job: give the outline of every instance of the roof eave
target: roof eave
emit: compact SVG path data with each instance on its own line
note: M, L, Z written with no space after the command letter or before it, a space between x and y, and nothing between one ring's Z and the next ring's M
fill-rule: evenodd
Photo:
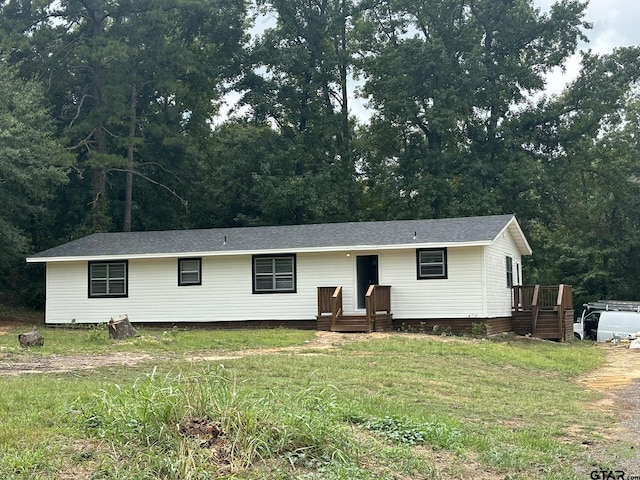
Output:
M286 248L255 250L231 250L188 252L171 252L144 254L106 255L70 256L52 257L26 257L26 263L42 263L88 261L102 261L169 258L202 257L229 256L263 254L312 253L335 252L374 251L431 248L446 248L479 247L490 245L491 240L481 240L483 241L463 242L412 243L408 244L335 246L328 247Z
M533 252L518 222L514 215L511 219L498 234L496 237L497 238L501 235L508 230L510 230L519 249L521 255L532 255Z

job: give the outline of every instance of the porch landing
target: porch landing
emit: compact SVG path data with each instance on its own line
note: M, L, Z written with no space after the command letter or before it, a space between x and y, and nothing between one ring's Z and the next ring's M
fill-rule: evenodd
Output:
M342 305L342 287L318 287L318 304L317 325L318 330L338 332L361 332L370 333L376 331L392 331L392 317L390 301L390 286L371 285L365 294L365 314L345 314Z

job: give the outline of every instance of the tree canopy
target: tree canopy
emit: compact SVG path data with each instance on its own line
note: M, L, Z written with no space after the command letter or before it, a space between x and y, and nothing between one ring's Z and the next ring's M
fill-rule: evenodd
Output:
M14 263L28 250L44 248L95 231L133 230L441 217L516 213L535 251L525 268L525 281L574 284L577 303L598 297L640 299L640 259L637 239L640 166L638 159L640 49L629 47L604 55L583 53L581 75L559 95L545 95L547 74L564 63L588 37L589 26L584 20L587 1L559 0L544 13L529 0L138 0L134 1L84 0L44 1L0 0L0 80L10 104L1 106L0 193L3 205L0 245ZM366 98L371 116L367 119L353 117L353 94ZM220 119L220 105L229 98L237 99L232 115Z
M22 256L30 251L33 246L40 247L58 239L51 238L46 227L51 224L51 212L49 204L55 194L55 188L66 183L66 169L70 164L70 159L60 142L55 137L54 125L46 108L40 84L34 81L22 81L14 69L0 59L0 157L0 241L0 291L10 288L6 285L19 267Z

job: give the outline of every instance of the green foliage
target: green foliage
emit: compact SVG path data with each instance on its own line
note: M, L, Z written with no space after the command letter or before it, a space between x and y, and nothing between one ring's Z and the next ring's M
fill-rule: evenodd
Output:
M51 205L54 189L66 181L65 173L70 160L54 134L53 124L47 110L42 90L39 84L33 81L24 81L18 77L17 72L0 57L0 96L3 100L0 105L0 206L0 252L0 293L10 288L15 293L23 294L28 277L23 262L23 255L43 245L48 239L47 229L50 225Z
M538 167L535 159L524 147L529 139L523 131L514 107L528 111L527 96L544 89L544 74L572 54L587 25L582 20L586 5L575 2L554 5L550 14L543 14L527 0L508 2L439 0L426 9L420 0L398 3L382 1L363 11L355 28L360 48L366 53L358 64L366 79L364 89L375 109L367 144L380 150L366 152L365 179L368 187L385 195L385 203L391 199L396 205L384 207L412 217L426 218L478 214L517 212L521 218L537 214L535 202Z
M464 436L461 430L446 423L441 421L419 423L391 417L385 417L381 418L371 418L367 419L351 418L350 420L357 424L361 424L366 429L375 432L390 441L408 445L427 444L437 448L459 451L462 447L464 442Z
M471 331L471 335L475 337L483 337L487 335L487 328L486 323L482 322L478 323L473 322L472 324Z
M448 336L452 335L452 331L451 327L446 325L442 326L438 324L437 324L432 327L432 333L435 335Z
M0 1L0 88L6 101L1 107L0 217L0 283L30 304L43 304L42 269L22 266L22 255L100 230L137 230L440 217L515 212L534 250L533 258L525 259L524 283L569 283L574 287L576 305L598 298L638 299L640 289L638 193L638 48L629 46L605 55L583 53L581 74L560 96L543 96L546 73L567 61L590 27L584 20L586 1L557 1L545 13L531 1L458 0L398 1L328 0L317 4L285 0L261 1L143 0L137 2ZM348 93L354 91L367 99L372 118L355 120ZM224 123L217 117L224 97L234 89L240 98ZM274 20L250 39L253 16L258 12Z
M0 42L0 54L19 64L23 77L48 78L47 95L52 105L60 140L75 156L74 180L61 196L68 202L59 212L61 222L74 222L68 228L75 237L86 227L92 231L114 229L114 219L125 228L130 228L130 221L125 218L135 210L132 178L144 179L154 186L138 203L141 212L154 212L158 200L173 207L180 204L180 175L186 164L191 134L196 138L208 135L211 116L216 114L226 81L239 73L240 58L246 33L245 16L246 2L141 0L134 4L101 2L93 4L75 1L29 3L20 8L13 8L17 2L0 2L0 10L7 19L6 43ZM81 208L69 215L65 208L74 203L70 196L79 196Z
M413 325L407 325L404 321L400 326L399 330L400 332L409 333L425 333L426 329L425 325L427 324L424 322L420 322L419 326L417 328L412 326Z
M280 149L273 152L278 158L254 173L253 182L256 186L257 199L263 204L262 222L295 223L314 223L322 221L350 220L354 218L357 186L355 182L355 168L356 154L352 149L353 123L349 117L348 100L348 73L352 65L350 45L350 19L354 1L330 0L320 6L291 0L259 2L267 14L277 18L275 26L266 29L256 40L251 53L252 61L247 72L236 87L244 92L242 102L250 108L249 118L259 125L272 125L278 134Z
M539 247L530 269L535 281L573 284L575 306L597 299L638 299L640 260L637 255L638 240L635 233L640 225L637 213L640 185L637 181L637 124L638 98L634 88L640 76L639 48L624 48L607 55L584 54L582 75L559 97L551 102L549 108L554 114L540 140L551 152L551 160L544 165L548 187L543 206L549 214L532 224L530 239Z
M123 446L150 449L146 459L150 472L178 479L196 476L207 469L206 457L198 454L198 449L204 446L211 447L218 451L217 468L221 471L230 468L234 471L242 471L273 456L286 458L292 468L314 469L334 463L347 463L350 446L343 428L336 424L337 406L331 393L313 388L307 388L297 393L280 396L272 392L266 397L255 399L239 391L233 380L222 366L215 369L183 375L158 375L155 371L144 378L138 379L131 388L123 388L117 385L103 391L90 402L76 404L83 426L93 435L108 440L118 447ZM181 465L170 471L164 465ZM184 454L189 460L189 464L181 459Z

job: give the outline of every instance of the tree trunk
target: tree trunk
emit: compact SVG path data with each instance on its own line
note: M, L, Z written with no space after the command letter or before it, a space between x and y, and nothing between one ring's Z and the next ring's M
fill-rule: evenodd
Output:
M138 334L137 330L130 323L127 315L121 315L113 317L107 324L109 331L109 337L116 340L129 338L137 336Z
M137 115L137 90L136 86L137 70L137 61L133 58L131 68L130 112L130 121L128 137L126 182L123 229L124 232L131 232L132 210L133 180L133 172L135 167L134 162L134 146L138 120Z
M91 42L92 53L90 59L90 66L92 73L92 94L94 102L93 115L97 115L94 137L95 151L100 154L107 154L107 146L103 121L104 115L103 91L106 73L100 49L104 32L104 22L106 15L103 10L101 1L96 3L85 5L93 26ZM107 207L107 192L106 188L107 172L107 166L102 164L102 158L98 165L92 165L93 171L92 191L93 195L92 206L92 217L93 231L98 232L109 231Z

